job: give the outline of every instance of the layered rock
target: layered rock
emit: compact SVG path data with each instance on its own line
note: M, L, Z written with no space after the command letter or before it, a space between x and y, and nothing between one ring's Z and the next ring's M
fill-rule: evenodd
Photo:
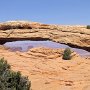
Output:
M2 23L0 25L0 43L2 44L8 41L23 40L51 40L56 42L61 43L67 44L73 47L83 48L84 49L90 51L90 30L85 28L87 27L85 26L74 26L66 25L68 26L62 25L51 25L43 24L35 22L31 22L19 21L12 21L8 22Z
M12 70L17 71L21 71L21 72L24 76L27 75L31 82L31 86L32 90L86 90L87 87L90 87L90 58L85 58L81 57L77 54L74 51L72 54L72 59L70 60L63 60L62 57L63 53L63 49L56 49L41 47L37 47L39 48L34 48L30 49L28 52L12 52L8 50L0 48L0 57L4 57L8 62L11 66Z

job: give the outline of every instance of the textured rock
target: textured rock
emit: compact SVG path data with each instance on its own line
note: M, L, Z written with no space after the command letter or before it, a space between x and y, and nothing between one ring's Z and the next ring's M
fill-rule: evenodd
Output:
M11 52L2 46L0 44L0 57L4 57L8 62L11 66L12 69L16 71L21 71L21 73L28 76L31 82L32 90L85 90L90 88L90 58L87 58L81 57L74 52L72 54L72 59L70 60L62 60L63 49L53 49L41 47L35 48L30 49L28 52L21 52L15 51L17 52ZM42 24L35 22L15 21L11 21L9 22L1 23L0 26L0 43L2 44L8 41L19 40L23 40L27 39L32 40L51 40L56 42L68 44L73 46L74 47L78 47L89 50L90 52L90 30L86 29L86 26L68 26L54 25L50 25ZM21 51L21 48L14 48L14 50L20 49Z
M63 43L67 44L73 47L83 48L84 49L90 51L90 30L85 28L87 27L85 26L72 26L56 25L51 25L43 24L35 22L31 22L19 21L11 21L13 22L9 22L1 23L0 26L0 43L2 44L8 41L19 40L26 40L24 39L33 40L51 40L56 42ZM2 27L5 27L6 24L6 28L8 26L10 26L10 28L6 29L3 28L2 30Z
M15 71L21 71L22 74L28 76L31 82L31 86L32 90L87 90L90 86L90 58L85 58L81 57L75 53L72 53L72 57L73 56L71 60L62 60L63 49L52 49L43 47L39 47L37 48L33 48L31 49L27 52L11 52L2 48L0 48L0 57L4 57L8 62L11 66L11 68Z

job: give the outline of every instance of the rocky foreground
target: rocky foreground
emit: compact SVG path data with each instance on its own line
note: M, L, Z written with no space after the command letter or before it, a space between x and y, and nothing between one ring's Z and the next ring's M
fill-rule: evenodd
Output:
M31 81L31 86L32 90L90 90L90 57L86 58L84 57L80 57L77 53L73 52L72 55L72 59L70 60L63 60L62 57L63 53L63 49L54 49L50 48L40 47L33 48L26 52L18 52L20 51L12 52L10 51L5 49L3 46L0 46L0 57L4 57L8 62L11 66L14 71L21 71L22 74L28 76ZM49 25L39 23L35 22L14 21L13 21L11 22L0 23L0 44L3 44L8 41L23 40L51 40L56 42L63 43L67 44L73 47L83 48L84 49L90 51L90 30L85 28L87 27L85 26L75 26Z
M0 43L2 44L8 41L21 40L51 40L56 42L68 44L70 46L75 47L82 48L88 51L90 51L90 30L85 28L87 27L85 26L71 26L67 25L69 26L59 25L51 25L43 24L35 22L31 22L19 21L9 21L11 22L0 23Z
M34 48L30 50L27 52L12 52L8 50L5 50L2 46L0 49L0 57L4 57L8 62L11 66L14 71L21 71L22 74L28 76L31 81L31 86L32 90L90 90L90 58L83 58L79 56L79 55L74 52L72 55L73 56L71 60L63 60L62 57L63 50L59 49L53 49L42 47Z

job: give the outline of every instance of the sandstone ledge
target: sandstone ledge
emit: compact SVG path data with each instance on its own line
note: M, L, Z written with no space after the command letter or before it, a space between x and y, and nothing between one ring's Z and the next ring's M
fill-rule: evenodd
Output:
M11 22L0 23L0 44L2 44L8 41L23 40L49 40L54 41L60 43L68 44L70 46L84 49L88 51L90 51L90 30L85 28L87 27L85 26L73 26L57 25L50 25L44 24L33 22L16 21L15 21ZM4 27L8 27L9 25L9 28L2 28Z

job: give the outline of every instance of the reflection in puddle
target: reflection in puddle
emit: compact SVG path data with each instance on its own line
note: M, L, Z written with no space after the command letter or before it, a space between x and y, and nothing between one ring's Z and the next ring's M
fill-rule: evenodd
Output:
M70 47L67 45L54 42L50 41L15 41L11 42L8 42L3 45L8 48L12 51L20 51L24 52L29 50L30 48L44 46L44 47L57 48L67 48L67 47L71 48L72 47ZM86 51L82 49L73 48L71 49L73 50L79 54L79 55L84 56L90 56L90 52Z

